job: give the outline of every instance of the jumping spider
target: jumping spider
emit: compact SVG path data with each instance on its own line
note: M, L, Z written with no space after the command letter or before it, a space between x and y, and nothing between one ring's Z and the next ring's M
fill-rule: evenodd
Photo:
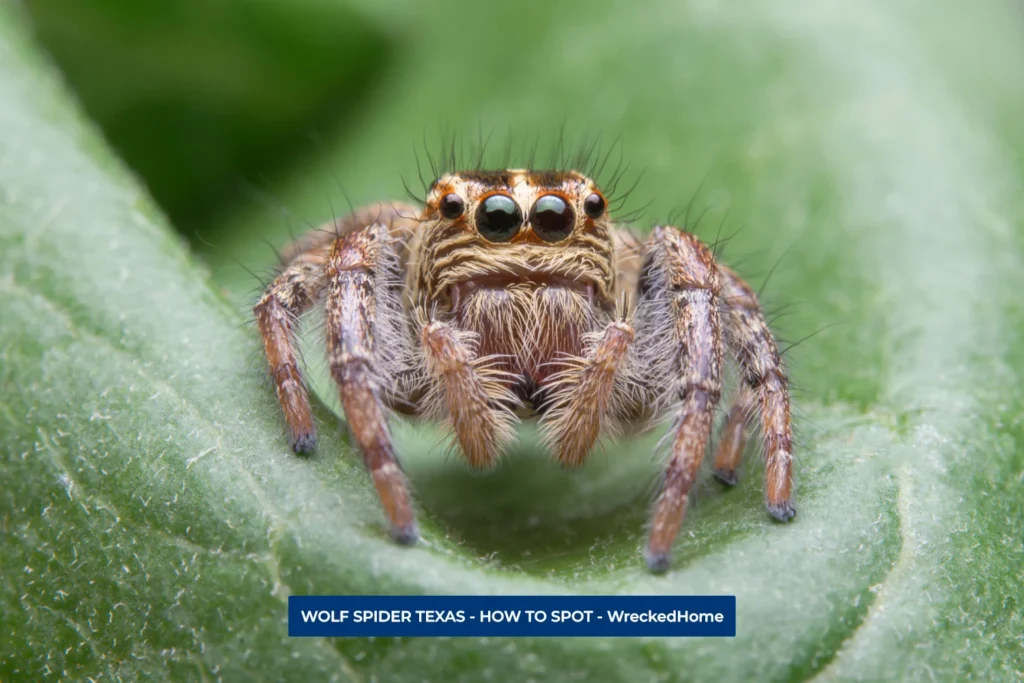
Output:
M445 174L431 185L423 210L398 203L371 205L295 241L283 254L283 269L254 308L277 393L296 453L314 450L316 437L309 401L297 359L294 334L298 316L324 298L328 361L350 428L360 448L397 542L413 544L419 535L408 487L387 430L389 410L448 421L465 458L476 469L492 466L513 436L519 417L538 417L547 442L564 467L581 466L601 435L620 426L646 426L662 416L674 415L668 464L655 501L645 559L651 571L664 571L712 430L713 415L720 396L723 359L727 352L739 364L741 385L722 430L714 465L717 479L733 486L750 418L758 413L766 468L765 498L769 515L782 522L792 518L790 397L786 372L753 290L693 235L672 226L657 226L644 241L609 217L606 198L591 180L578 172L502 171Z

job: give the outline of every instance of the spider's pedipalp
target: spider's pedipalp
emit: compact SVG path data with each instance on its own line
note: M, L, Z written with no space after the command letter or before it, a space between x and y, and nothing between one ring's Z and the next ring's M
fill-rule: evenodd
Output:
M478 468L490 467L496 462L503 446L514 438L513 428L516 418L512 408L520 403L509 387L511 383L508 374L492 368L490 359L477 357L474 344L467 343L471 333L462 332L446 323L435 320L422 326L420 336L428 373L435 379L438 395L428 398L425 402L437 407L437 412L448 415L460 446L470 464Z
M556 456L563 466L572 467L581 465L590 453L602 432L607 430L609 414L617 412L613 403L616 396L617 382L622 376L622 367L634 338L634 329L624 321L617 321L608 324L584 357L566 363L567 367L549 377L549 385L553 393L549 412L544 421L547 433L545 438L554 448Z
M714 412L721 393L722 340L719 307L719 273L710 250L694 236L672 227L658 226L648 242L649 266L644 276L649 294L645 306L648 314L661 319L661 331L666 332L670 353L651 360L651 365L668 374L667 380L679 402L671 440L671 454L655 504L645 556L649 568L657 573L668 569L671 548L685 515L690 490L696 479L710 436ZM657 333L657 326L646 331ZM653 343L652 350L661 348Z

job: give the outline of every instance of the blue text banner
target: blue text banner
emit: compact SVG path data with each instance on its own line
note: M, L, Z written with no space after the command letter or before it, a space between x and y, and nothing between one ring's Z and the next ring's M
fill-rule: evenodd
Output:
M731 637L736 635L736 596L348 596L293 596L289 597L289 636L374 637L420 636L429 637L568 637L593 636L616 637Z

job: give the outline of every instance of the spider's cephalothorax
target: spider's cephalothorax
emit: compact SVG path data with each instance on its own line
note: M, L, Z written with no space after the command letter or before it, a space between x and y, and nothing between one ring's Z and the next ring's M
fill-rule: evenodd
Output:
M408 487L394 452L387 425L389 410L447 420L467 461L477 468L492 465L513 436L516 419L536 416L555 456L566 466L582 465L600 436L623 424L645 426L663 415L674 416L668 464L656 500L645 558L653 571L664 570L711 433L714 412L720 397L723 356L730 355L740 367L741 386L723 427L715 461L715 477L732 486L750 421L760 425L766 469L765 495L769 514L782 521L793 518L789 386L779 353L751 288L694 236L671 226L659 226L643 241L608 217L607 200L591 180L577 172L506 171L447 174L432 184L423 210L400 204L374 204L297 241L285 253L283 268L254 310L295 451L306 452L315 447L315 432L295 348L296 317L324 298L329 366L355 439L363 453L396 540L411 544L418 535Z

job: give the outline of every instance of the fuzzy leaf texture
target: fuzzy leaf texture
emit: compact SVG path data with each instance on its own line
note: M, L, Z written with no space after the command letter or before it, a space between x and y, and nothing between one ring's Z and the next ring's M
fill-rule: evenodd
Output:
M444 2L356 2L345 9L381 35L351 59L356 70L387 62L311 153L261 179L216 211L176 211L181 238L86 116L28 31L25 13L11 4L0 9L0 534L0 679L325 679L347 681L1018 680L1024 673L1023 305L1024 41L1017 4L840 1ZM550 147L562 128L621 142L624 158L645 174L626 204L648 206L647 224L689 205L712 208L693 229L707 241L730 235L721 256L758 286L778 262L763 297L783 337L795 342L829 325L786 355L796 388L798 516L789 526L772 523L761 505L761 473L752 448L739 487L725 492L704 473L675 550L674 570L662 578L647 574L640 557L658 435L604 445L582 472L560 472L528 429L497 472L475 476L445 450L438 430L398 426L398 447L419 497L423 541L411 550L390 544L371 484L338 424L332 390L317 373L319 450L307 459L290 453L247 310L260 283L245 271L267 272L276 246L347 205L404 195L403 178L417 187L414 145L439 126L467 137L513 129ZM453 593L737 594L738 637L726 640L561 639L287 639L286 598L291 593ZM168 186L194 162L153 182L183 206L222 184ZM93 107L96 84L68 69L85 105L109 132L112 118ZM306 0L286 5L296 22L331 3ZM266 108L269 95L255 88L239 107ZM271 124L298 125L282 113Z

